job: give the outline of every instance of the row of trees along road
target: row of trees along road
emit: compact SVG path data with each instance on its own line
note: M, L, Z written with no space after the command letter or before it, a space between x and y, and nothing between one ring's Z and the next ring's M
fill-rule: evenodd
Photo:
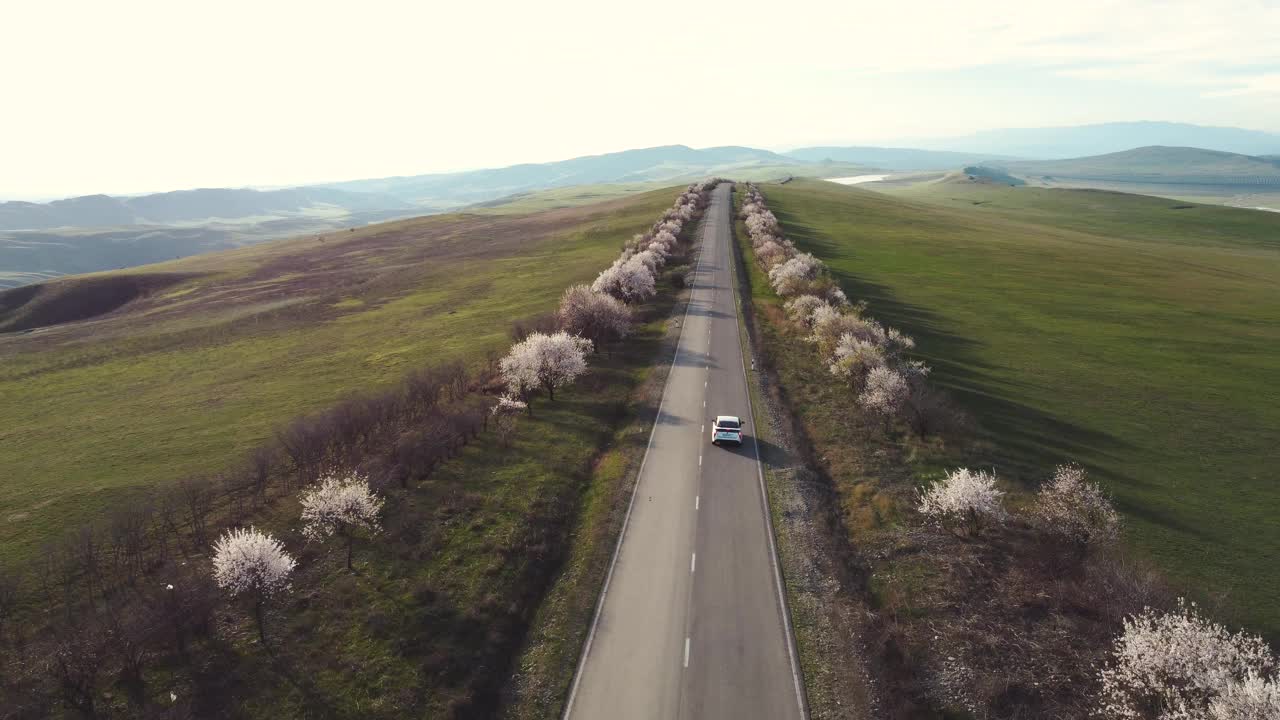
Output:
M709 179L689 186L646 232L637 234L626 243L619 257L589 285L574 285L564 291L552 328L547 333L536 329L517 341L500 362L500 372L508 393L492 409L506 438L512 431L516 415L521 409L533 414L532 399L543 391L554 402L556 390L569 385L587 370L587 355L602 348L609 348L628 337L634 321L633 306L655 296L659 273L677 247L682 232L700 217L706 206L710 191L720 180Z

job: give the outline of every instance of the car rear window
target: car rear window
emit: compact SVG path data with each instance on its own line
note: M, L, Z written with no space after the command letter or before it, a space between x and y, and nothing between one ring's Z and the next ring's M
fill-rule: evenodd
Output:
M737 421L729 420L723 420L719 422L718 427L721 429L734 430L739 429L739 424Z

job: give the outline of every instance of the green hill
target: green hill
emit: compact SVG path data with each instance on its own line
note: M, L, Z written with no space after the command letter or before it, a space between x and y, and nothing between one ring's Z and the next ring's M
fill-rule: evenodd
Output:
M1007 169L1017 174L1069 179L1106 180L1117 182L1220 185L1280 185L1280 162L1264 158L1219 151L1187 147L1148 146L1109 154L1065 160L1026 161L1006 163Z
M997 473L1032 487L1055 462L1080 461L1108 488L1127 518L1129 542L1166 568L1191 594L1203 598L1222 595L1249 626L1280 638L1280 564L1280 494L1277 490L1275 428L1280 427L1280 215L1109 192L1015 188L986 184L919 185L903 197L803 180L766 188L768 201L798 245L829 262L851 297L867 298L871 314L914 335L937 380L977 417Z

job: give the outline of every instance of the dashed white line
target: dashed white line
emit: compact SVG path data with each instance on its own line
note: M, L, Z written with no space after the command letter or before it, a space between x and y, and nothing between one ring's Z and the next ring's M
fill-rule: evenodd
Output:
M688 636L685 639L684 653L684 657L683 666L688 669L689 664L690 644L690 640Z
M700 496L695 495L695 510L699 510L700 500Z
M696 569L696 553L693 553L691 559L691 573L694 573Z
M703 458L701 454L699 456L699 466L703 465L702 464Z

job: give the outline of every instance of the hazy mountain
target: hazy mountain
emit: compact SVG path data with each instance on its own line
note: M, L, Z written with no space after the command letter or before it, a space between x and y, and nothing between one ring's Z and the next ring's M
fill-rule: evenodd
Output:
M732 146L695 149L679 144L574 158L562 161L462 172L359 180L325 184L324 186L343 190L390 195L426 208L446 208L481 202L530 190L599 183L658 181L680 181L757 165L795 165L794 159L765 150Z
M1033 158L1074 158L1112 153L1145 146L1193 147L1249 155L1280 154L1280 134L1229 127L1215 127L1165 122L1116 122L1091 125L1048 128L1001 129L978 132L967 136L913 141L913 145L924 148L982 154L1001 154Z
M1024 175L1127 182L1221 185L1280 185L1280 160L1198 148L1151 146L1094 156L1070 159L1013 162L1003 164L1009 171Z
M828 162L850 162L882 169L895 171L938 170L967 165L979 165L996 161L1007 161L1019 159L1013 156L968 153L908 148L857 146L840 147L830 146L800 148L787 152L786 156L805 162L819 163Z
M322 234L415 214L402 209L344 214L333 217L296 216L237 223L214 222L179 226L152 225L19 231L0 231L0 290L63 275L124 268L253 244L273 239L304 234Z
M410 209L410 205L396 198L324 188L297 188L268 191L223 188L169 192L133 197L115 197L104 195L83 196L45 203L9 202L0 204L0 230L43 230L62 227L113 227L137 225L164 225L250 218L267 218L312 213L335 214L402 209Z

